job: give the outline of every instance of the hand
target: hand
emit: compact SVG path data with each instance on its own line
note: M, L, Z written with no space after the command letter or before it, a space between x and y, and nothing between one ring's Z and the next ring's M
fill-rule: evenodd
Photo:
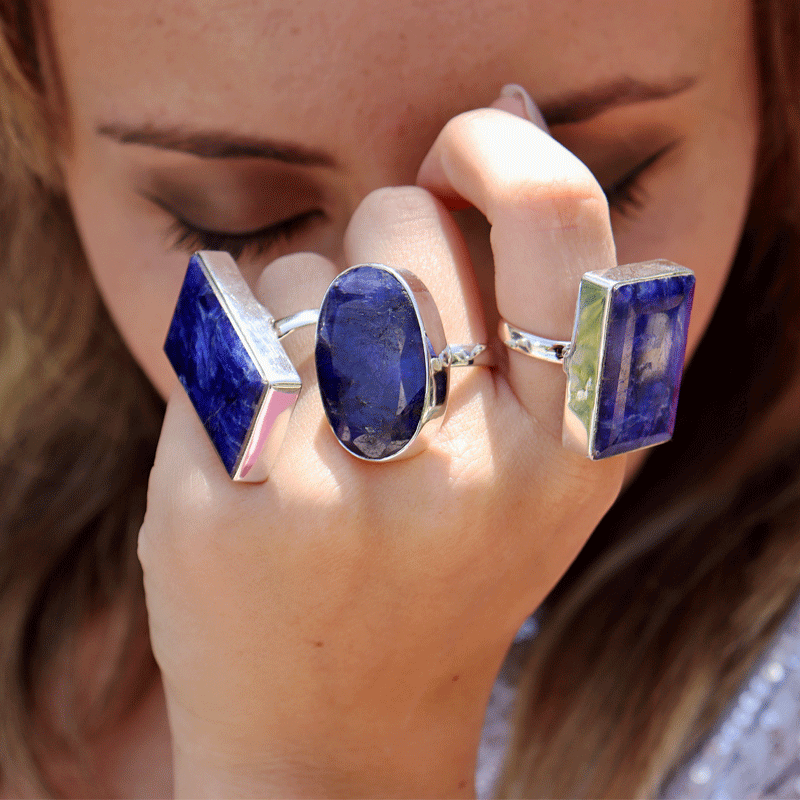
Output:
M304 384L278 463L262 486L231 483L180 387L170 398L149 490L147 515L139 538L153 646L163 676L175 749L176 791L186 795L375 796L466 796L473 792L474 760L486 703L497 670L518 626L559 580L619 491L625 458L593 463L563 449L560 438L565 379L561 369L500 348L499 367L455 370L447 416L433 445L413 459L377 465L359 461L342 450L327 427L315 385L310 336L289 343ZM533 123L494 107L463 114L447 123L421 167L418 187L377 190L364 199L349 224L344 248L348 264L375 261L409 268L427 284L439 306L449 342L490 342L469 261L460 233L439 198L464 198L490 221L498 310L511 324L556 339L569 339L580 274L616 263L605 196L587 168ZM337 267L318 256L300 253L277 260L261 274L256 293L277 317L317 303Z

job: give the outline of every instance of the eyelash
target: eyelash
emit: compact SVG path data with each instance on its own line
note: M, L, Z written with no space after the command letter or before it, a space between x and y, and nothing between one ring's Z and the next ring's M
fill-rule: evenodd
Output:
M203 250L223 250L229 252L237 260L245 253L254 258L258 258L280 244L284 243L313 223L326 215L321 210L316 209L257 230L243 233L230 233L206 230L195 226L171 212L174 218L168 234L171 241L171 248L188 251ZM640 212L646 200L641 183L641 176L674 146L669 144L646 159L612 185L604 190L610 207L625 217L633 217Z
M642 209L646 201L646 194L643 190L641 179L642 175L673 147L675 143L671 143L646 159L609 187L604 189L610 208L617 211L621 215L628 218L636 216Z
M260 229L243 233L231 233L202 229L173 214L175 218L169 229L168 235L171 241L171 248L193 252L197 250L222 250L230 252L234 259L238 259L245 253L254 258L258 258L301 232L312 223L325 216L323 211L315 209Z

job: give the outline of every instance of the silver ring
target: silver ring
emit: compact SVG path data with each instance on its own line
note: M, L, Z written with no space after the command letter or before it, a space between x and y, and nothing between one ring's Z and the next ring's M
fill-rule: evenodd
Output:
M316 321L316 311L304 311L277 321L253 295L230 253L218 251L199 251L191 257L165 343L164 350L232 480L258 483L266 479L282 444L291 414L301 388L301 379L279 340L293 330Z
M662 259L584 273L581 281L571 342L550 340L522 330L503 320L499 324L499 336L506 346L531 357L562 365L568 375L562 436L563 446L594 460L658 445L672 438L682 373L695 281L694 274L686 268Z
M337 441L354 457L373 462L385 462L411 456L425 448L440 427L446 410L450 367L489 365L492 357L485 344L447 345L437 307L424 283L408 270L372 263L353 266L339 274L329 286L321 303L316 335L315 356L319 388L326 416Z
M504 344L511 349L531 357L557 364L563 364L571 345L570 341L561 341L544 338L517 328L504 320L500 320L499 335Z
M309 325L317 325L316 359L324 408L337 440L353 455L369 461L386 461L412 455L422 448L439 427L446 408L450 368L488 364L491 356L484 344L446 345L437 309L423 283L409 272L378 265L359 265L340 274L329 287L320 310L308 309L277 320L253 295L229 252L199 251L191 257L165 343L164 350L232 481L260 482L266 479L281 447L302 383L280 340L293 331ZM347 331L355 332L362 346L379 357L371 364L365 363L366 353L354 350L355 343L330 336L332 320L336 316L338 289L366 271L380 274L394 292L391 308L381 306L374 296L352 297L348 309L359 308ZM400 381L391 386L391 361L400 366ZM346 411L348 403L361 409L357 419ZM329 370L319 367L328 352ZM337 367L341 368L331 381L331 371Z

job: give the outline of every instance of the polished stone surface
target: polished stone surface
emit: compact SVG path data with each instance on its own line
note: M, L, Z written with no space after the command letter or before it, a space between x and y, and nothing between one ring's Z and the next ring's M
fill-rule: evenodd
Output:
M694 279L693 275L679 275L619 285L612 289L607 327L606 354L600 377L597 424L594 443L595 457L605 457L667 441L672 436L685 355L686 337L693 295Z
M330 287L321 306L317 335L316 364L323 406L335 435L346 448L360 457L372 460L387 458L397 453L409 443L417 431L422 417L426 390L428 364L422 330L410 298L404 287L391 273L372 266L360 266L340 274Z
M230 475L233 474L266 386L256 367L216 296L203 271L197 256L192 256L165 344L165 352Z

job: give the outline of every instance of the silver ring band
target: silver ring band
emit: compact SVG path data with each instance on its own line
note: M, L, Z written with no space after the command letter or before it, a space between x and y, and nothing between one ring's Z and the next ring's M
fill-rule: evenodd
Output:
M316 325L319 317L319 309L307 309L274 321L274 327L277 333L277 338L281 340L290 333L300 328L312 325Z
M438 357L442 364L451 367L480 366L492 366L493 362L492 353L485 344L470 344L468 345L449 345L444 348Z
M522 330L501 319L499 326L499 337L508 348L532 357L552 363L563 364L569 353L571 342L547 339Z

